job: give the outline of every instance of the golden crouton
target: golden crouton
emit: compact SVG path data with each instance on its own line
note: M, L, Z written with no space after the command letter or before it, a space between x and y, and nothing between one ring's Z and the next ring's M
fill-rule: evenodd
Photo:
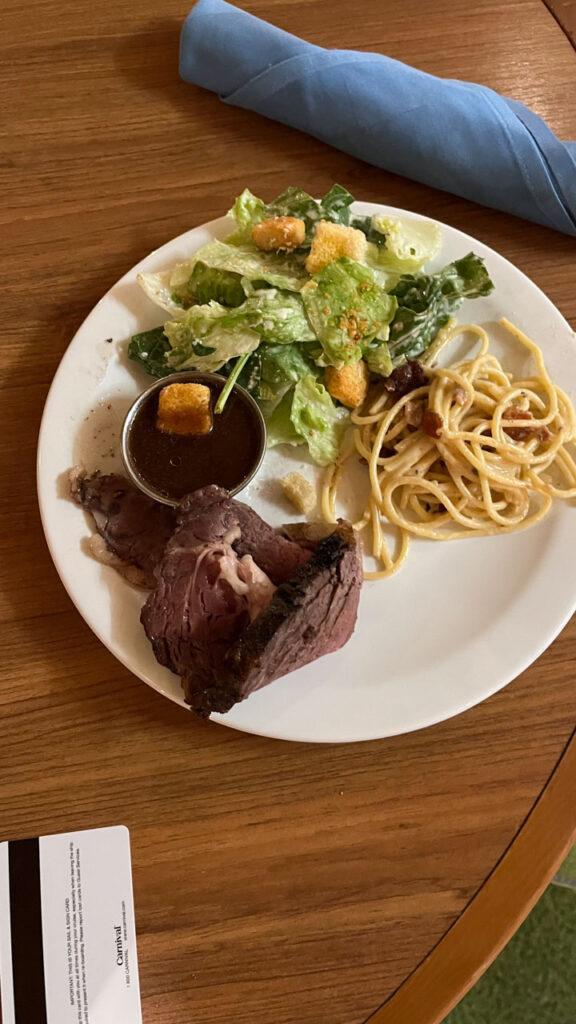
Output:
M194 383L173 383L162 388L159 395L157 420L156 427L163 432L184 435L204 435L210 433L212 428L211 395L210 388L205 385Z
M327 389L331 395L347 407L354 408L363 402L367 393L370 373L365 361L361 360L355 363L345 365L340 369L330 366L326 367L325 376Z
M360 230L321 220L316 228L310 252L306 262L306 270L311 274L315 274L329 263L343 255L361 263L365 256L367 243L365 234Z
M253 242L261 249L267 251L292 251L302 244L305 239L306 230L304 221L298 218L286 216L281 216L263 220L253 228L251 235Z
M300 474L296 472L291 472L281 479L281 483L286 497L301 514L307 515L313 511L316 506L317 500L316 490L312 484Z

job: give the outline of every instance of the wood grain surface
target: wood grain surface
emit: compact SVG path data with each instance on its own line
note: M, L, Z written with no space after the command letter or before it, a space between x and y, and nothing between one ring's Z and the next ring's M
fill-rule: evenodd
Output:
M197 721L139 683L101 646L72 607L49 559L37 512L34 475L36 437L48 386L71 336L99 297L137 260L170 237L221 213L245 184L268 198L295 182L318 194L338 180L363 200L388 202L437 217L493 246L531 276L576 327L576 256L574 239L390 175L178 81L177 39L185 9L174 0L75 4L68 0L4 0L0 13L1 149L2 400L0 406L1 536L0 839L125 822L131 831L144 1024L216 1024L233 1019L240 1024L361 1024L422 963L475 898L536 805L566 748L574 727L576 628L573 622L531 669L485 704L431 730L379 742L338 747L295 745L263 740ZM412 0L357 0L252 0L245 8L322 45L377 50L440 75L482 82L533 107L562 138L576 138L576 54L541 0ZM485 947L461 960L450 988L462 993L543 885L576 822L576 807L565 801L562 828L546 820L551 855L543 859L535 846L527 884L509 892L508 911ZM436 1022L441 1002L431 985L417 1023ZM399 1008L386 1021L417 1024Z
M569 39L576 49L576 3L572 0L544 0L546 6L549 10Z

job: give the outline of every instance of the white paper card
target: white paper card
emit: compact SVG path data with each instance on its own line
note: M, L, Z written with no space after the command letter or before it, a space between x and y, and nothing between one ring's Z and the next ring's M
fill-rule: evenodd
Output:
M3 1024L123 1024L142 1024L128 830L122 826L48 836L0 845L0 978Z

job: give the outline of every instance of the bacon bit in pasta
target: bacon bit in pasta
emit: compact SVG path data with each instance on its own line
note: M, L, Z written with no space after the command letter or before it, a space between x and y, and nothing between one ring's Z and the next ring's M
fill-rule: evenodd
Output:
M409 426L419 427L421 426L424 413L424 408L423 403L417 401L409 400L404 407L405 411L406 421Z
M418 388L424 386L428 383L428 375L422 364L416 360L407 360L405 363L395 369L383 383L387 391L401 397Z
M504 426L504 430L513 440L518 441L526 440L535 437L541 442L549 440L552 435L550 431L546 425L532 426ZM503 413L503 420L518 420L535 422L533 414L529 410L524 410L514 405L510 405Z
M439 439L441 436L443 425L443 421L441 416L429 408L427 408L423 415L421 426L424 433L434 439Z
M457 387L454 392L454 401L460 406L464 406L466 402L467 397L467 393L465 389L461 387Z

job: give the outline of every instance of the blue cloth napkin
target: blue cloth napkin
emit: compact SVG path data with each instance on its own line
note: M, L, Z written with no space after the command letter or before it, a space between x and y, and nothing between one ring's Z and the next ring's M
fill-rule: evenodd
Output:
M226 103L243 107L306 132L335 147L389 171L576 236L576 142L561 142L538 116L517 101L504 98L487 87L455 80L443 80L381 55L342 50L328 50L306 42L220 0L199 0L185 21L181 34L180 73L184 80L218 93Z

